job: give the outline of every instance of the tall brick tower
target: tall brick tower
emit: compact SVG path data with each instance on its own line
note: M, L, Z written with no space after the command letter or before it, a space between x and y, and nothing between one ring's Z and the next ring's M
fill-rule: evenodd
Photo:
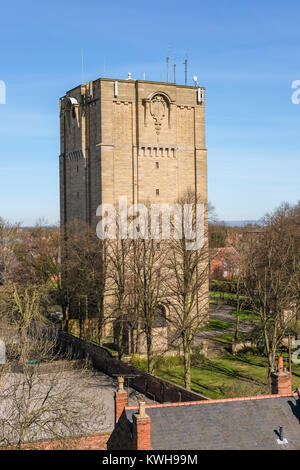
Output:
M116 203L119 196L127 196L128 204L145 201L173 204L187 188L195 190L199 202L207 204L207 163L205 141L205 94L203 88L158 82L101 78L70 90L60 100L60 124L61 144L60 167L60 193L61 223L65 224L73 219L78 218L90 223L96 215L97 206L102 203Z

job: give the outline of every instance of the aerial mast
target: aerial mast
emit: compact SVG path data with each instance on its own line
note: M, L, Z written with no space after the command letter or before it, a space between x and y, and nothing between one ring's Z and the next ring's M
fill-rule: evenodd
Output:
M174 77L174 83L176 83L176 55L174 55L174 63L173 67Z
M187 85L187 71L188 57L188 53L186 50L186 57L184 62L185 68L185 85Z
M167 76L167 82L169 82L169 61L170 57L169 56L170 52L170 48L168 48L168 54L166 58L166 62Z

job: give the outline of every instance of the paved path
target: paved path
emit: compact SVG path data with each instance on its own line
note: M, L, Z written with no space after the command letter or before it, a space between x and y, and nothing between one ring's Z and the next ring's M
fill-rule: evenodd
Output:
M223 305L218 306L214 305L210 307L210 313L209 311L210 318L217 320L226 322L232 325L230 328L217 330L210 330L199 332L195 335L194 345L200 345L202 339L204 339L213 341L215 337L219 336L226 333L231 333L235 331L236 317L229 313L233 310L233 306ZM240 332L246 332L250 331L253 326L249 321L244 320L240 319Z

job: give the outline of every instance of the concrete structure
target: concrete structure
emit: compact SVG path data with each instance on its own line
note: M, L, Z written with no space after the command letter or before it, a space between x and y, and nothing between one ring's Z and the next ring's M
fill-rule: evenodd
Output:
M137 203L156 203L173 205L188 189L194 194L198 203L203 203L207 208L207 156L205 140L205 93L202 87L185 86L169 83L142 81L130 79L122 80L100 78L70 90L60 100L60 125L61 143L60 166L60 184L61 224L64 225L77 218L91 225L95 222L97 209L100 204L114 204L117 210L120 196L126 197L128 206ZM208 312L208 281L203 288L207 293L205 303Z
M207 203L207 164L205 140L205 89L168 83L133 80L120 80L101 78L70 90L60 101L60 124L61 144L60 167L61 221L64 224L76 218L81 219L90 223L96 215L96 210L100 203L116 203L119 196L126 196L129 204L146 201L173 204L187 188L191 188L197 194L199 202Z
M138 321L130 319L130 314L128 317L123 323L123 351L125 355L135 354L137 339L140 343L139 347L140 355L143 356L147 356L147 343L145 334L140 334L139 339L138 336ZM152 327L152 342L153 352L157 354L166 354L169 350L169 338L168 323L166 319L166 315L160 311L156 316L154 316ZM114 325L114 343L118 346L119 331L120 325L117 319ZM140 327L143 333L146 330L143 319L140 323Z

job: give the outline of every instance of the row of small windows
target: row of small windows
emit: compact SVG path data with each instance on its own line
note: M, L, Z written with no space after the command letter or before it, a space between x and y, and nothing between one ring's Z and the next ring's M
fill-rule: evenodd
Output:
M159 196L160 192L159 193L159 189L156 189L156 196ZM156 169L157 168L159 168L159 162L155 162Z

